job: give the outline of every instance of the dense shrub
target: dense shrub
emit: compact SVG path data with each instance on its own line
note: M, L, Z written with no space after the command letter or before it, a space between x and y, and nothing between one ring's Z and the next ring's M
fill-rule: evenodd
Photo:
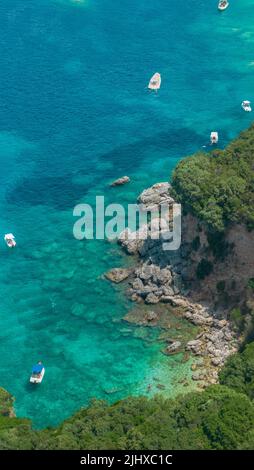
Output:
M213 269L213 265L209 260L203 259L198 263L196 274L198 279L202 280L211 273Z
M254 229L254 124L250 129L240 134L239 138L234 141L223 151L214 151L208 154L204 153L199 153L180 162L174 171L172 181L173 195L177 200L183 204L185 210L190 211L196 215L199 219L207 223L210 228L216 232L223 232L226 226L232 222L245 223L249 229Z
M239 392L245 393L247 395L252 399L254 399L254 342L250 343L252 344L248 344L242 353L238 353L235 355L229 358L225 366L220 373L220 383L228 386Z
M248 283L248 287L253 290L254 290L254 278L250 278Z
M210 387L202 393L198 392L173 400L156 397L150 400L143 397L126 399L118 402L113 405L108 405L102 401L95 401L87 408L80 411L57 428L40 431L33 431L29 421L6 417L0 419L0 449L121 449L125 450L136 449L146 450L177 449L239 449L250 448L254 446L254 406L247 396L221 385ZM241 373L239 390L244 390L241 381Z
M235 326L239 331L240 332L242 332L244 328L244 317L242 313L240 308L234 308L230 313L230 320L234 327Z

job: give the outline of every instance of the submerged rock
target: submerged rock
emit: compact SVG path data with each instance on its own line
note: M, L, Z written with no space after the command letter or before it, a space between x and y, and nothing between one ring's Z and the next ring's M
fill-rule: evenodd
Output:
M201 371L197 371L192 374L192 379L195 381L200 381L205 379L205 373Z
M166 354L171 354L175 353L179 351L182 345L183 344L179 341L175 341L173 342L169 345L167 347L165 351Z
M158 318L158 316L156 312L152 311L148 311L147 314L147 321L149 322L156 321Z
M111 187L123 185L129 182L130 182L130 178L128 176L124 176L119 178L110 184Z
M164 390L166 388L164 384L162 384L158 383L157 385L156 383L156 388L160 390Z
M201 353L202 341L197 339L195 340L189 341L186 346L186 350L189 351L190 351L195 354L199 354Z
M106 273L105 272L105 277L112 282L117 283L119 283L123 281L129 277L131 273L131 271L130 269L122 268L114 268Z

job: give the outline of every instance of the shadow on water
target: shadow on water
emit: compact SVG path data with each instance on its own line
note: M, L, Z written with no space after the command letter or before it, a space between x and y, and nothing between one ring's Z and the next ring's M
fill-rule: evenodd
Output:
M47 176L31 176L28 178L24 178L20 184L19 184L7 194L6 198L8 203L17 205L17 206L26 204L32 206L42 205L47 206L52 206L60 210L64 210L73 207L73 203L86 194L89 187L72 182L72 175L56 176L45 177Z
M164 150L168 150L168 156L180 157L189 152L193 148L200 147L204 139L203 135L189 128L171 128L166 132L162 132L152 135L152 136L127 145L116 147L111 151L101 155L100 158L112 162L114 168L125 170L133 170L133 162L137 163L137 157L140 158L138 162L139 166L145 158L145 154L149 153L149 148L155 147L157 151ZM179 155L179 146L180 146L182 155ZM175 154L176 148L178 155Z
M101 173L103 173L103 179L115 178L123 174L127 174L132 175L134 169L136 172L144 163L144 162L154 158L155 152L160 155L166 158L182 158L193 153L197 148L201 151L210 151L209 140L209 131L206 137L197 131L186 127L182 128L174 129L170 128L167 132L161 132L149 137L130 144L119 146L110 151L98 156L98 160L94 169L89 165L90 169L85 168L78 170L74 168L72 172L57 176L47 176L39 173L38 168L28 177L23 178L16 186L10 189L7 193L6 199L8 204L36 206L41 205L54 207L59 210L64 210L72 208L74 204L88 193L92 184L79 183L72 180L77 176L84 177L91 172L94 186L101 184ZM229 139L229 132L225 129L220 129L220 135L224 137L220 142L219 148L224 146ZM100 161L106 161L111 163L110 167L105 169L104 167L100 170Z
M154 149L164 152L166 151L165 158L171 158L181 157L191 152L197 147L199 148L204 140L204 136L193 130L188 128L181 128L177 129L171 129L167 132L161 132L142 140L129 144L116 147L111 151L98 156L98 159L112 163L109 169L103 169L103 178L113 178L123 173L127 173L132 174L135 165L135 171L147 159L153 156ZM16 186L10 189L7 193L6 199L9 204L34 206L41 205L51 206L60 210L65 210L72 207L80 198L86 195L90 188L90 184L85 184L73 182L73 178L77 175L75 168L71 173L55 176L45 176L39 172L37 167L34 172L28 177L23 178ZM90 171L94 170L94 185L101 183L101 175L100 166L97 161L97 166L93 170L90 166ZM77 172L81 176L87 176L87 169L84 168ZM179 155L179 148L181 148L181 155Z

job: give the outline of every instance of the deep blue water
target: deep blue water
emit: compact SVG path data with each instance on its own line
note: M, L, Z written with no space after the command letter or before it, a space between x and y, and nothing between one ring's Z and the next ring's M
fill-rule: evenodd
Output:
M17 249L11 252L1 242L0 295L0 384L16 396L16 415L31 417L37 427L57 423L94 397L116 399L127 395L143 393L155 374L166 379L169 393L174 393L175 387L173 379L189 372L189 367L162 356L156 341L156 331L142 330L124 324L121 319L130 307L121 289L116 289L102 279L102 274L112 267L129 263L116 245L101 241L78 242L72 237L73 207L79 202L94 202L96 195L105 195L108 202L133 203L141 190L154 182L167 180L179 159L202 148L208 142L210 130L218 130L222 147L251 123L251 116L241 111L240 104L243 99L254 100L254 40L253 5L251 0L234 2L224 14L217 13L217 1L193 0L120 0L86 0L77 3L70 0L2 0L0 10L0 187L1 233L14 232L18 243ZM31 388L27 383L32 363L42 358L47 368L44 383L38 388ZM149 79L156 70L162 74L162 87L158 94L148 94L146 87ZM109 182L124 174L131 176L131 184L122 188L108 189Z

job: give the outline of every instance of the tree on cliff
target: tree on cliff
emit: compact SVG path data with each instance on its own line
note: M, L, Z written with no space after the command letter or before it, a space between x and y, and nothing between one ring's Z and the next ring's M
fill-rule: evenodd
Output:
M186 158L178 164L173 174L172 181L172 187L173 197L178 201L182 203L185 210L193 213L201 220L208 224L211 229L222 232L230 222L245 223L250 229L254 229L254 124L246 131L241 133L239 137L228 146L224 151L216 150L209 153L198 153L191 157Z

